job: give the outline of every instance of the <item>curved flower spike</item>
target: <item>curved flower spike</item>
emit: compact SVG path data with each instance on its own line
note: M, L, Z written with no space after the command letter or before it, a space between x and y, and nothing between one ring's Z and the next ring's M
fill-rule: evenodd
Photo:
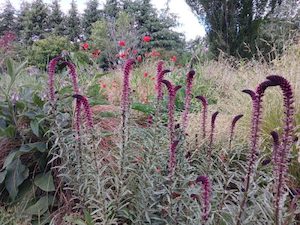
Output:
M190 108L191 96L192 88L192 84L195 73L195 71L194 70L190 70L187 75L186 82L185 98L184 107L184 111L182 117L183 129L184 135L186 132L187 127L188 123L188 116Z
M202 112L202 135L204 139L206 136L206 127L207 113L208 103L207 99L203 96L196 96L196 98L200 101L201 101L203 109Z

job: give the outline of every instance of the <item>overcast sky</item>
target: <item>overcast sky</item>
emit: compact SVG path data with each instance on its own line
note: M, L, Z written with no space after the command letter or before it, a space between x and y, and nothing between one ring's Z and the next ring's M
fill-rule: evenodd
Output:
M169 5L171 13L175 13L178 17L178 21L182 25L176 29L176 30L181 32L185 34L187 40L191 40L198 36L204 36L205 34L204 27L200 24L199 24L198 20L194 14L193 14L188 6L185 2L185 0L170 0ZM70 7L71 0L60 0L61 9L66 13ZM164 8L167 0L151 0L153 4L156 8L160 9ZM85 4L86 0L77 0L78 9L82 13L85 8ZM11 0L11 2L16 9L19 9L20 2L23 0ZM1 10L6 0L0 0ZM51 3L52 0L44 0L45 3ZM104 4L105 0L99 0L100 4ZM30 0L27 1L30 2Z

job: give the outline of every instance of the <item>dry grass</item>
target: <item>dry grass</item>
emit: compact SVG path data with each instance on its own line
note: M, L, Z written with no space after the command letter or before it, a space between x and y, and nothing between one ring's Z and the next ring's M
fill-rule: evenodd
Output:
M217 105L209 105L211 114L216 110L220 111L217 121L218 131L220 138L228 137L228 131L230 122L234 115L241 114L246 115L241 120L237 126L237 133L240 138L245 140L249 132L249 127L251 111L251 99L240 91L244 89L255 89L258 84L266 79L265 77L272 74L281 75L291 82L294 90L295 100L296 123L299 130L300 120L300 43L288 48L285 53L279 58L269 63L255 61L243 62L236 62L232 63L232 60L221 58L217 61L209 61L203 66L199 66L198 70L206 80L213 81L216 94L213 96L217 98ZM279 88L271 88L267 90L264 100L263 134L267 137L272 130L278 130L281 124L283 114L282 99ZM199 120L200 115L196 115L191 117L190 127L191 131L198 130L192 126L198 125L197 119ZM196 83L195 86L200 85Z

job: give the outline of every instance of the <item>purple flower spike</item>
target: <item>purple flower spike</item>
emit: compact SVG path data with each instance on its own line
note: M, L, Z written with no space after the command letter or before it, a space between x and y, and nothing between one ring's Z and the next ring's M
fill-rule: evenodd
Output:
M270 86L275 86L274 82L270 81L265 81L260 84L257 86L255 94L253 91L249 90L243 90L243 92L249 94L252 100L252 110L251 129L250 150L247 161L248 161L247 172L245 180L244 195L240 205L239 213L237 215L237 225L239 225L243 222L241 220L245 205L248 197L248 193L250 185L250 182L254 172L253 169L256 162L259 154L258 149L260 129L262 109L262 99L264 95L265 90Z
M158 73L156 77L156 83L157 99L157 103L160 104L158 103L162 100L163 96L162 85L162 81L163 79L165 74L171 72L171 70L165 69L167 70L163 70Z
M73 97L80 101L80 105L79 108L82 105L84 109L85 115L87 122L86 120L88 127L89 128L93 128L93 124L92 113L88 100L86 97L78 94L74 94L76 95L73 95ZM77 120L77 117L76 118Z
M69 74L71 78L72 81L74 94L79 94L79 90L77 78L78 80L78 78L75 65L73 63L65 61L64 63L69 69Z
M78 98L76 98L75 116L75 128L77 135L76 139L79 139L80 137L80 133L81 117L81 100Z
M212 189L211 187L211 183L208 177L206 176L198 176L195 183L202 184L202 217L203 223L207 222L208 218L209 218L209 214L211 206L210 200L211 196Z
M55 91L54 87L55 73L56 66L59 61L62 60L62 57L59 56L54 58L49 62L48 67L48 79L49 95L50 101L53 103L55 100Z
M247 89L243 90L242 92L249 94L250 96L253 101L256 99L256 95L254 91Z
M211 118L211 126L210 139L208 153L208 159L209 163L211 161L212 149L214 135L215 127L215 123L217 116L219 113L218 111L214 113L213 114Z
M123 87L122 94L121 105L122 111L123 111L127 112L129 108L129 102L130 84L130 73L133 67L133 64L136 62L132 59L130 59L125 62L124 70L123 75L124 73L123 80Z
M190 108L191 96L192 88L192 84L195 73L195 72L196 71L192 70L188 72L186 80L185 100L184 106L184 110L182 118L183 128L184 135L186 132L186 131L188 124L188 116Z
M203 109L202 112L202 135L204 139L206 136L206 127L207 113L208 103L207 99L203 96L196 96L196 98L200 101L201 101Z
M181 87L180 85L176 86L174 86L171 82L167 80L163 80L162 83L164 83L166 86L168 90L169 95L168 106L168 124L170 140L170 144L172 144L174 140L174 117L175 105L176 93Z
M275 131L273 131L270 133L273 139L273 145L272 160L275 168L274 169L274 177L278 177L278 174L276 170L277 168L278 162L279 164L278 159L278 150L280 145L279 136L277 132Z
M170 179L174 174L176 165L176 148L179 142L178 140L177 140L173 142L170 147L169 158L169 167L168 165L169 171L169 175Z
M123 78L123 85L121 101L121 106L122 114L121 112L122 118L122 149L124 150L125 147L127 142L128 136L128 128L127 128L129 113L130 103L129 99L130 89L130 75L131 71L133 68L133 64L135 63L134 59L128 59L125 63L124 67Z
M290 84L286 79L281 76L273 75L266 78L275 85L280 86L283 94L284 110L284 114L285 114L283 131L282 140L282 144L278 146L279 142L278 137L273 135L274 145L277 145L275 153L273 151L273 156L276 163L275 167L277 167L275 176L275 184L276 188L275 197L275 225L280 224L281 219L282 215L281 210L282 212L281 206L283 203L283 197L285 193L285 186L288 169L288 162L289 152L293 143L294 121L294 105L293 107L294 100L292 88Z
M234 133L234 131L236 124L243 116L242 114L235 116L232 121L230 129L230 134L229 145L229 149L231 149L231 144L233 139Z

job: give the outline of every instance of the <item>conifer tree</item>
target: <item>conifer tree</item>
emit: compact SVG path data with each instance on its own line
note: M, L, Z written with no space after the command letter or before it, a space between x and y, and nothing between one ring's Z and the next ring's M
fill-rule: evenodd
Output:
M5 31L10 31L14 32L16 29L15 11L15 10L10 1L8 0L5 3L4 7L0 15L0 36L4 34Z
M99 5L98 0L89 0L88 2L87 0L86 10L85 8L82 20L82 26L85 36L88 38L91 33L92 24L97 21L101 19L101 12L98 8Z
M21 25L23 29L22 30L22 37L25 43L30 44L31 44L36 40L42 39L46 37L50 30L48 20L49 10L46 4L44 4L42 0L36 0L30 4L30 7L25 9L25 13L23 18L22 19L22 23Z
M72 0L71 5L71 7L68 13L66 27L66 32L70 41L76 42L79 38L81 34L80 22L80 18L78 12L77 6L75 0Z
M49 24L51 29L51 33L57 35L61 36L65 34L65 30L64 17L63 13L60 9L59 1L57 0L53 0L53 1L50 7L51 7L51 13L49 17Z

